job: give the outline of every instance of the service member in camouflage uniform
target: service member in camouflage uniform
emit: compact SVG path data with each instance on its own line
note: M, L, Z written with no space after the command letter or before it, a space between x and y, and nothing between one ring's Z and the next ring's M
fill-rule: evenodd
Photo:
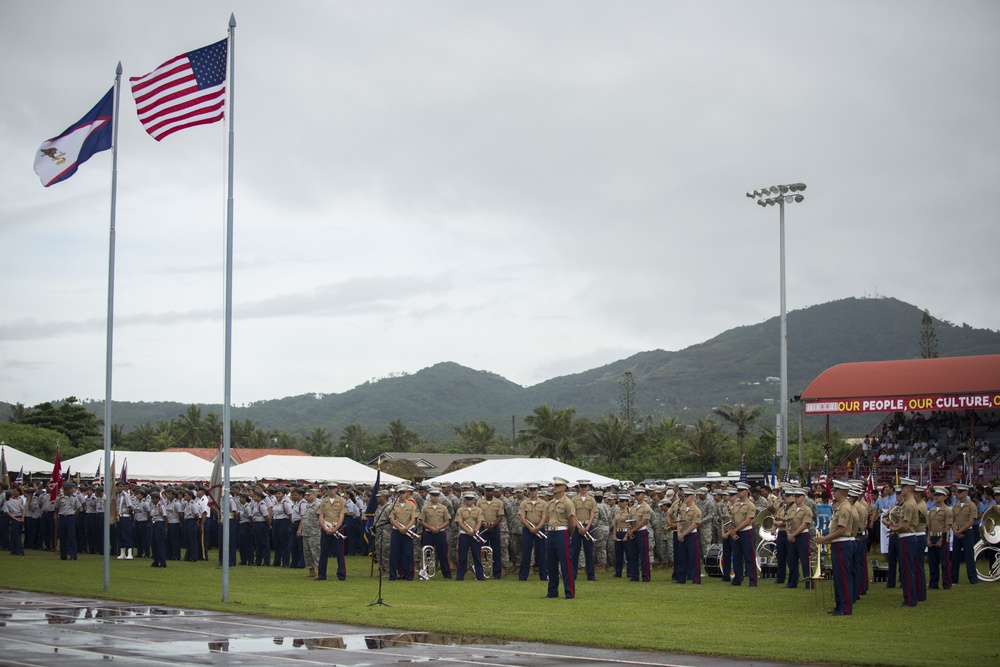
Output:
M519 571L520 565L522 540L521 525L517 516L520 504L524 496L524 486L520 486L509 495L503 497L505 520L504 525L508 536L507 549L504 553L509 556L505 566L509 568L509 572Z
M717 511L714 501L708 495L708 491L707 487L699 487L696 492L695 504L702 513L701 522L698 530L699 534L699 545L701 562L704 563L707 550L711 543L711 530L710 526L713 524Z
M666 567L670 559L671 536L667 531L667 511L671 502L666 498L659 500L654 510L650 520L650 528L654 535L655 545L654 553L655 561L662 567Z
M388 568L390 556L390 547L392 527L390 523L388 514L395 499L390 499L390 493L384 489L378 493L378 501L379 505L375 512L373 519L373 528L374 550L377 550L377 557L380 570L384 573L388 573Z
M604 501L604 493L599 489L594 492L594 497L598 504L597 509L597 514L595 518L593 534L594 540L594 554L595 568L603 572L606 571L607 562L607 549L608 537L610 532L611 514L610 509Z

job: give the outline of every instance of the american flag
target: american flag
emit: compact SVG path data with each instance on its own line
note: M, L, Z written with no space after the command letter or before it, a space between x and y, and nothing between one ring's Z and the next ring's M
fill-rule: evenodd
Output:
M742 483L747 483L748 476L745 455L741 456L741 463L740 476L739 481Z
M147 133L158 141L175 132L193 126L213 123L223 119L226 88L226 72L228 43L225 39L208 46L188 52L167 61L148 74L130 78L131 88L140 121Z
M99 484L101 479L101 461L99 461L93 478L92 483L95 485Z

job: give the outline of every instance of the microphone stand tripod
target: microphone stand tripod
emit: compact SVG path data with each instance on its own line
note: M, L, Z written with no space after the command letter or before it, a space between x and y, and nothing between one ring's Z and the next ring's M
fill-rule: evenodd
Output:
M377 530L378 534L376 542L377 553L381 554L381 547L385 532L380 529L389 523L389 514L392 510L391 506L386 512L381 522L373 523L373 530ZM383 574L381 563L379 563L378 595L375 600L368 604L368 606L391 606L383 600L382 596Z

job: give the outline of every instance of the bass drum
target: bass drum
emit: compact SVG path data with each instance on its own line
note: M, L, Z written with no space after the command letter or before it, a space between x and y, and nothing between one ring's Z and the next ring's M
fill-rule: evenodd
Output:
M711 577L722 577L722 560L723 548L721 544L712 544L707 548L705 559L705 570L707 575Z

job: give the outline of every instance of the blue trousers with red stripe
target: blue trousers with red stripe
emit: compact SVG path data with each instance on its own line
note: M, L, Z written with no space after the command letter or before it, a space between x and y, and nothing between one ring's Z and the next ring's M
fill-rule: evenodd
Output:
M795 537L795 541L789 543L788 577L787 587L792 588L796 588L798 584L800 576L800 568L801 566L802 577L806 579L807 587L809 587L809 579L811 575L809 562L810 556L810 534L808 530L805 530Z
M679 549L675 556L675 568L677 572L674 580L678 583L686 583L687 579L697 584L701 584L699 532L695 531L684 537L683 541L678 541Z
M448 555L447 544L447 534L443 531L436 533L426 528L422 534L422 547L431 546L435 548L435 556L438 562L441 573L444 578L451 578L451 573Z
M394 529L391 534L390 547L389 580L404 579L411 582L414 577L413 540L410 536Z
M636 552L638 571L638 577L644 582L649 582L651 578L651 567L649 557L648 530L638 530L633 535L634 548Z
M911 535L899 536L901 581L903 592L904 604L908 606L917 606L919 593L919 582L917 570L917 559L918 537Z
M327 580L327 567L328 559L332 553L337 559L337 578L343 582L346 578L345 551L345 541L335 536L322 531L320 536L321 538L321 545L318 566L318 580ZM412 580L412 571L410 577Z
M835 603L835 611L848 615L852 614L853 596L855 588L853 562L855 547L855 541L845 541L843 542L832 542L830 546L833 575Z
M570 555L569 532L565 530L558 531L549 529L546 541L546 551L545 558L548 569L548 597L558 597L559 591L560 570L561 570L566 600L575 598L575 569L571 568Z
M733 543L734 578L731 585L737 586L741 585L744 575L749 578L749 586L757 586L757 571L753 528L748 528L741 531L736 535L740 538Z

